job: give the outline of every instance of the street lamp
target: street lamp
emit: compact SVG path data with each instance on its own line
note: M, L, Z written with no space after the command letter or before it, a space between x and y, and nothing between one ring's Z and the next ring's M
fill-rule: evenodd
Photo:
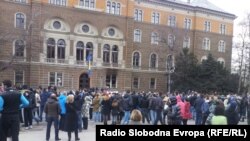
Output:
M171 90L171 74L174 73L175 67L174 60L174 56L171 54L170 53L167 57L167 72L168 76L167 85L168 94L170 94Z

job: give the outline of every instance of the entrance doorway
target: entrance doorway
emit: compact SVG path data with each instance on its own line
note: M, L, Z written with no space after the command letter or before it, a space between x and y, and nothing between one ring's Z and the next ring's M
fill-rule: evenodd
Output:
M84 73L80 75L79 82L79 89L90 88L90 80L88 76L88 74Z

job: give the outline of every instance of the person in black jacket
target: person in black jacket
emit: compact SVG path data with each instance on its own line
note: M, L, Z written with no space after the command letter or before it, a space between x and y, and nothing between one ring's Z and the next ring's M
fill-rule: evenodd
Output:
M68 141L71 141L71 132L74 132L75 134L75 140L78 141L81 139L78 136L78 121L77 110L75 106L74 99L74 95L72 95L72 94L67 96L66 108L65 125L65 130L67 131L68 135Z
M25 97L18 92L11 88L12 87L12 83L10 80L7 80L3 81L3 84L6 89L6 91L2 93L2 94L0 97L2 104L0 104L0 112L2 112L2 123L0 126L2 126L3 131L1 131L2 135L0 138L2 141L6 141L7 139L8 133L10 130L10 135L12 139L12 141L19 141L19 126L20 122L19 117L19 111L20 107L24 107L28 105L29 103Z

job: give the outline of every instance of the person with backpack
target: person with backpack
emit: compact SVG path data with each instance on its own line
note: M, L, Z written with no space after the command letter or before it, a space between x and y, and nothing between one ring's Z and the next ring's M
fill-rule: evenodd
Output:
M171 96L170 99L170 104L169 106L167 115L168 119L168 125L181 125L182 120L181 115L180 107L177 105L177 101L176 96Z

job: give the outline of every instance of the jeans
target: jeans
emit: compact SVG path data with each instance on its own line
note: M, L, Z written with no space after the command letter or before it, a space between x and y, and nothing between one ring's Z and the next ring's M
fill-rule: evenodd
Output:
M40 121L44 120L43 119L43 114L45 105L41 105L40 108Z
M125 113L122 121L122 125L129 124L130 116L130 111L125 111Z
M155 123L156 117L157 114L155 110L150 110L150 114L151 124L153 125Z
M112 125L116 125L117 123L118 115L112 115Z
M47 119L47 125L46 136L46 140L49 140L50 138L50 133L52 122L54 122L55 134L55 138L56 140L60 137L58 136L59 132L59 122L58 117L54 117L48 116Z
M93 120L96 122L101 122L101 113L99 112L93 112Z

